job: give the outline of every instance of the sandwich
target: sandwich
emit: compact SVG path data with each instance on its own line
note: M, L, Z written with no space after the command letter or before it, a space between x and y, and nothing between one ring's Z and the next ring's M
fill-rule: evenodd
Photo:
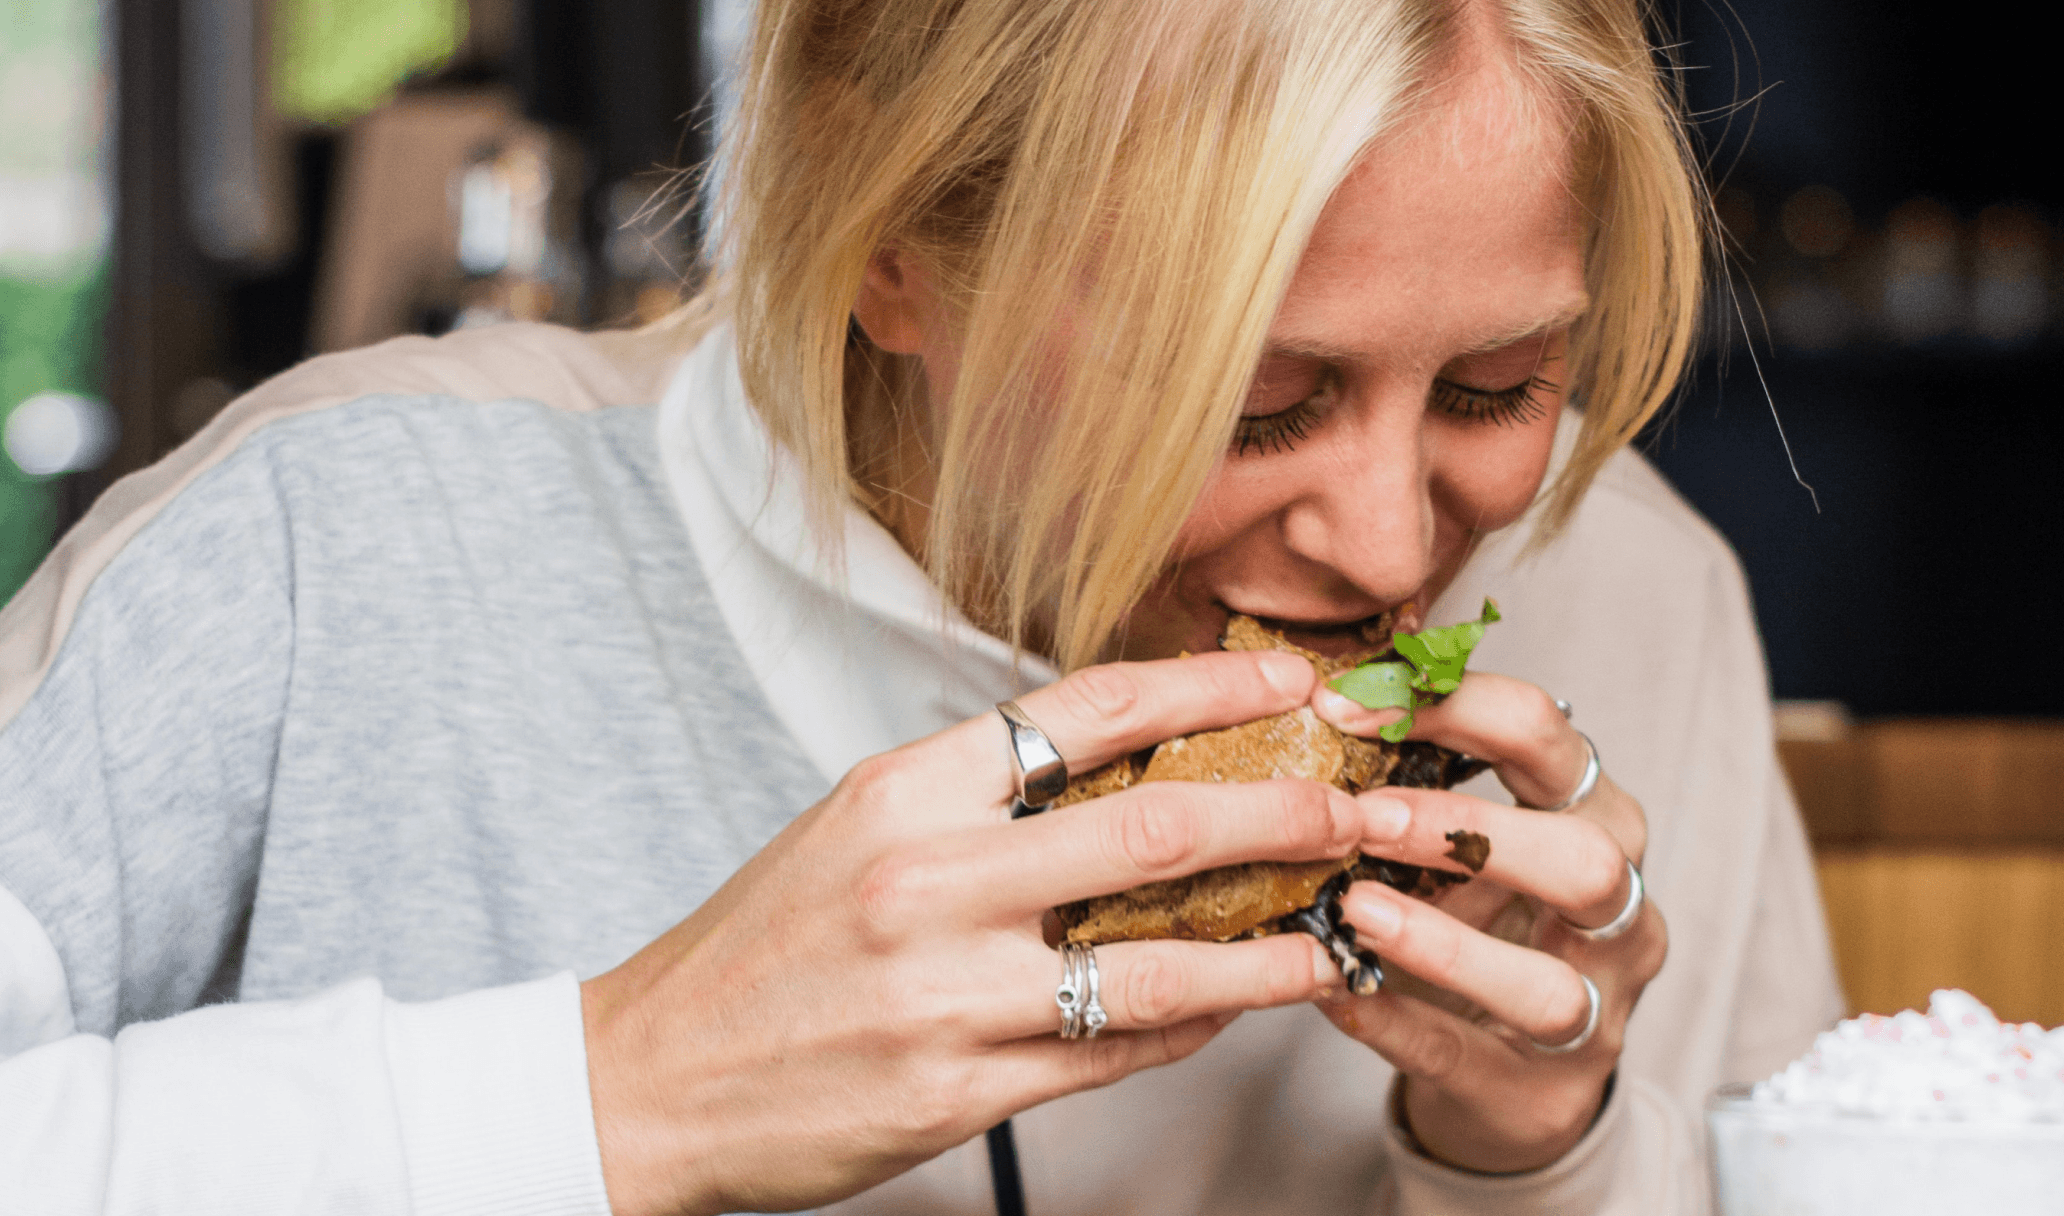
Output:
M1226 651L1278 650L1303 656L1331 686L1370 708L1402 708L1407 716L1372 739L1343 734L1304 706L1242 725L1185 735L1076 776L1053 806L1060 808L1151 781L1248 781L1306 777L1352 793L1382 786L1447 789L1485 770L1487 763L1429 742L1407 740L1412 710L1452 692L1485 625L1499 618L1488 599L1481 620L1413 634L1393 634L1395 612L1364 626L1357 652L1330 658L1299 646L1250 616L1231 617L1220 641ZM1308 862L1253 862L1226 866L1057 907L1063 941L1090 945L1148 939L1231 941L1297 931L1310 934L1328 949L1353 993L1372 995L1384 982L1380 959L1356 945L1354 928L1341 919L1340 898L1351 883L1370 879L1423 899L1482 870L1489 854L1489 840L1475 832L1450 832L1448 855L1457 869L1425 867L1364 855Z

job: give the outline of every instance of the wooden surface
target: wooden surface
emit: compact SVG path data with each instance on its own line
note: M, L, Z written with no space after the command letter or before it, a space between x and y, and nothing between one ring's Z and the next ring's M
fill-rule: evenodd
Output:
M1781 741L1779 747L1813 839L1820 845L1898 844L2064 848L2064 724L2041 721L1897 719L1858 724L1835 738Z
M1814 843L1825 905L1851 1010L1887 1013L1924 1005L1932 988L1959 987L1973 992L2008 1020L2064 1024L2064 722L1903 719L1854 724L1838 713L1791 717L1806 728L1786 733L1787 714L1780 712L1780 751Z
M1924 1008L1931 989L1961 987L1984 999L2003 1020L2064 1024L2064 849L1949 849L1875 846L1820 849L1818 867L1839 967L1852 1012L1892 1013L1904 1008Z

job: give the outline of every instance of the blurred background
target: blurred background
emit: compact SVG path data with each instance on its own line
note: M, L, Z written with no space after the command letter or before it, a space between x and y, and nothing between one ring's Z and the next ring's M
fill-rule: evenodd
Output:
M2064 1019L2064 687L2063 609L2051 593L2052 539L2064 524L2064 427L2047 425L2064 368L2059 178L2045 151L2049 69L2041 40L1902 0L1664 0L1732 263L1715 288L1707 351L1681 400L1641 441L1650 458L1733 543L1748 572L1768 653L1784 755L1809 820L1852 1003L1880 1011L1923 1002L1932 985L1968 986L2009 1018ZM0 601L110 482L176 448L243 390L308 356L400 335L525 318L610 327L660 316L692 277L697 230L672 173L703 159L751 0L3 0L0 25Z

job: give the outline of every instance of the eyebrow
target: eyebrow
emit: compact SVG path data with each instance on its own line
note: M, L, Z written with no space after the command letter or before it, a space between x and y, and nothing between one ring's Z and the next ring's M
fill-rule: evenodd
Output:
M1505 330L1495 331L1473 341L1457 354L1462 355L1480 354L1498 350L1529 338L1567 326L1592 307L1589 295L1580 293L1566 305L1544 316L1518 324ZM1339 345L1322 341L1292 337L1281 341L1271 340L1265 344L1264 355L1338 362L1356 361L1368 357L1371 352L1365 348Z

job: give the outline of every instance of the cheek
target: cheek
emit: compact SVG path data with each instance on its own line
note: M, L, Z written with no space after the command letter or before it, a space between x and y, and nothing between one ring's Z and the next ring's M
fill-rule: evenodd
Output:
M1441 512L1470 530L1486 531L1508 526L1523 515L1541 488L1553 450L1556 428L1554 415L1521 426L1460 428L1440 438L1432 459L1435 471L1434 495Z
M1284 505L1282 493L1272 491L1265 479L1230 472L1224 459L1213 471L1178 535L1172 556L1176 561L1189 561L1216 551L1275 515Z

